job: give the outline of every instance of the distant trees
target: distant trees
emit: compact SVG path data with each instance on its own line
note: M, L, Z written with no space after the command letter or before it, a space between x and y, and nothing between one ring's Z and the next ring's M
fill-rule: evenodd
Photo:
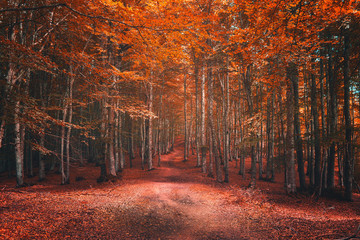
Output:
M217 181L228 181L228 160L240 161L240 174L245 175L243 159L251 157L251 171L250 186L255 186L258 166L260 180L263 174L262 157L266 158L266 179L274 181L277 167L285 170L285 187L289 193L296 191L295 169L298 173L300 191L308 190L320 194L334 191L336 185L340 188L344 187L344 197L349 200L358 160L358 151L356 145L358 138L357 126L359 113L358 89L359 71L358 64L359 56L356 51L359 47L359 42L354 38L358 32L359 26L358 5L351 2L339 2L319 1L307 2L291 1L286 3L275 1L270 2L236 1L232 4L215 1L199 2L199 12L212 17L206 17L202 25L206 30L206 34L191 46L192 52L193 92L188 90L187 98L195 95L194 103L200 107L199 99L203 98L201 87L204 76L209 88L205 98L209 98L206 117L209 124L207 134L207 147L211 163L211 158L220 159L224 167L223 171L217 170ZM203 131L194 126L194 136L187 137L201 143L201 149L197 149L198 154L204 148L202 138ZM196 111L195 118L201 123L203 114ZM335 185L335 179L339 179L339 183Z
M8 170L10 175L15 166L18 186L24 185L24 172L31 171L34 163L39 169L39 180L44 180L48 171L56 169L61 173L61 184L67 184L70 180L70 168L72 164L83 164L83 159L96 162L102 168L100 181L115 175L125 167L124 150L129 149L129 165L134 157L134 146L142 141L138 137L142 132L146 151L143 155L151 169L155 148L160 149L157 153L162 154L169 150L175 136L176 107L164 111L155 100L161 95L159 91L167 91L175 96L171 80L175 72L169 73L160 69L172 53L164 49L175 49L176 44L166 40L165 34L152 35L156 29L166 28L171 32L167 25L168 18L161 24L153 24L150 20L144 24L139 23L147 18L157 18L154 14L162 14L162 9L157 12L149 10L153 7L148 6L149 11L142 11L143 6L139 3L125 1L93 3L86 1L66 1L60 4L45 0L43 1L6 1L0 4L0 38L1 84L0 131L1 171ZM160 68L152 76L148 74L156 67ZM157 112L161 113L161 120L155 122ZM174 100L169 98L162 101L168 104ZM159 135L154 147L155 134ZM176 65L177 59L173 58L172 64ZM161 86L159 82L167 83ZM129 122L131 127L126 127Z

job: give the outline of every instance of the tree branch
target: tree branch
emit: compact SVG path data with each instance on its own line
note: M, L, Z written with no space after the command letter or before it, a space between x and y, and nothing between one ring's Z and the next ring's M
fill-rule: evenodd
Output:
M54 8L63 7L78 15L89 18L90 19L94 19L106 21L111 22L118 23L131 28L138 29L143 28L141 29L146 29L159 32L164 31L184 31L187 29L157 29L149 27L143 26L132 25L118 20L109 18L102 16L95 16L86 14L79 11L75 9L64 3L60 3L58 4L50 5L46 5L35 7L15 8L10 8L0 9L0 13L7 12L33 11L37 10Z

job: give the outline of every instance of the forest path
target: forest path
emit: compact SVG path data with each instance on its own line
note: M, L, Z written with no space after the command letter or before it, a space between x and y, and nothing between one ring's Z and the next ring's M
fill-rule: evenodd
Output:
M287 196L283 189L282 175L279 175L275 184L258 180L258 187L254 189L243 187L248 184L248 175L246 180L237 174L234 161L230 169L230 183L218 183L200 172L200 168L195 168L195 156L191 155L189 161L183 162L183 143L179 140L173 152L162 156L161 166L149 171L139 169L140 159L134 159L134 168L127 168L119 175L119 179L97 184L96 180L99 175L99 167L89 165L84 167L72 168L70 185L59 185L60 176L55 174L49 175L46 181L39 183L32 179L33 185L18 189L14 187L14 179L4 180L0 184L0 239L175 239L335 239L350 236L360 223L360 200L352 203L321 198L317 201L305 195ZM78 177L84 177L83 181L74 181ZM153 164L157 167L157 155ZM360 194L356 194L357 200Z
M190 172L184 170L183 153L182 148L175 148L175 150L169 154L162 156L161 166L149 172L149 175L145 176L140 180L123 187L120 191L127 194L121 197L121 204L118 202L111 204L114 219L118 229L126 232L130 238L147 239L239 239L243 238L247 239L251 238L250 231L246 226L244 216L247 215L241 207L229 204L229 193L220 188L210 186L201 182L202 177L200 173L200 168L193 168ZM196 171L200 178L198 179L191 173Z

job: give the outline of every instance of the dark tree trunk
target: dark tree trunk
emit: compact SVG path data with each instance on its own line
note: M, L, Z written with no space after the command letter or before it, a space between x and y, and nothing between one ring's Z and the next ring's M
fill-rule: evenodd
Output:
M296 98L294 98L297 87L295 86L297 82L298 73L297 72L297 67L294 63L290 63L287 69L287 78L291 81L290 86L287 92L287 128L286 139L287 143L286 150L287 150L286 154L287 158L286 169L287 169L286 176L286 189L287 193L296 193L296 186L295 165L295 156L294 152L295 144L295 139L293 135L295 131L296 127L295 121L296 115L295 111L296 107Z
M304 190L306 188L305 181L304 161L303 160L303 147L301 133L301 129L299 117L299 75L297 66L293 63L289 66L288 70L288 74L293 86L294 110L294 132L295 136L294 136L296 148L297 157L298 169L299 178L300 186L300 190Z
M344 195L345 199L351 201L352 199L352 180L353 176L352 171L352 131L350 111L350 87L349 64L349 55L350 45L349 26L345 26L344 41L344 67L343 71L344 77L344 108L343 113L344 111L345 125L345 138L344 161L344 183L345 191Z
M320 137L319 120L319 116L317 106L317 98L316 79L314 74L312 72L311 77L311 111L313 119L314 133L314 141L313 141L315 153L314 162L315 185L314 186L316 191L319 193L320 189L321 175L321 154ZM312 62L314 64L315 64L313 60ZM313 67L313 71L315 70Z
M216 173L216 180L219 182L223 182L222 177L221 162L219 157L218 144L219 144L217 140L215 127L214 123L213 104L213 98L214 100L213 91L213 79L210 68L209 70L208 85L208 105L209 103L208 110L208 122L210 130L210 134L212 145L212 149L209 150L213 152L215 165Z
M328 161L328 165L327 174L328 172L327 180L327 184L328 190L332 191L334 188L335 163L335 142L333 139L336 132L337 117L336 116L337 105L336 86L336 80L334 76L332 61L332 50L330 44L328 47L328 86L329 96L328 113L329 135L331 142L329 149Z

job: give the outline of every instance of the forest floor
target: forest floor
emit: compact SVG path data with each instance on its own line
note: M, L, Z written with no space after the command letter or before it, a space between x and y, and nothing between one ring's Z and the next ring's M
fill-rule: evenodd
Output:
M235 163L231 161L230 183L216 183L214 179L200 173L200 169L195 167L195 156L191 156L191 161L183 162L183 148L179 143L172 153L162 156L161 166L151 171L143 171L139 169L138 159L136 159L134 168L124 170L115 182L96 183L100 171L98 167L92 166L73 168L71 185L59 185L60 176L55 174L49 175L46 181L38 183L35 178L25 180L35 185L15 189L15 178L8 179L4 176L0 175L0 239L336 239L351 236L356 230L360 222L360 194L354 194L354 203L303 195L286 196L280 174L274 183L259 180L256 189L247 188L249 176L245 179L238 175ZM75 181L75 177L84 177L83 181Z

